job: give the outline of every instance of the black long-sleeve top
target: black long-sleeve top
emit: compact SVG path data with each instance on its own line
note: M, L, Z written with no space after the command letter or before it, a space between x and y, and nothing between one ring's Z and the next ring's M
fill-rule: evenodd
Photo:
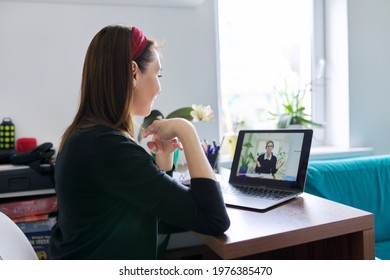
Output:
M271 159L266 159L266 154L262 154L257 158L257 162L258 160L260 164L260 167L256 166L255 171L255 172L260 173L265 173L274 175L277 171L276 166L277 160L276 155L275 157L272 153Z
M228 228L230 224L218 182L204 178L191 179L191 187L187 187L174 180L157 166L154 160L143 148L120 132L104 126L98 125L90 129L74 132L66 142L56 161L55 170L55 187L57 195L59 211L57 225L54 227L50 241L50 259L156 259L158 223L159 219L182 228L214 236L222 235Z

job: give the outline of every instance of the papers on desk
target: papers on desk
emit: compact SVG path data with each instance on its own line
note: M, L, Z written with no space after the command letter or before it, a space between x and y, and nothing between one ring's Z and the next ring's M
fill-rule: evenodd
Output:
M173 172L173 179L174 179L179 182L185 185L188 185L189 187L191 178L189 172L190 171L185 171L187 172Z
M272 174L260 173L245 173L241 175L252 178L263 178L272 179L274 178Z

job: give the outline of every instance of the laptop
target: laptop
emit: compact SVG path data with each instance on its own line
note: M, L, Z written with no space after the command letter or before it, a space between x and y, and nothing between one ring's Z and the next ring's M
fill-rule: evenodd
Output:
M313 131L309 129L277 129L273 130L241 130L239 133L229 179L226 183L221 182L221 188L226 205L259 210L265 210L300 195L304 190L312 139Z

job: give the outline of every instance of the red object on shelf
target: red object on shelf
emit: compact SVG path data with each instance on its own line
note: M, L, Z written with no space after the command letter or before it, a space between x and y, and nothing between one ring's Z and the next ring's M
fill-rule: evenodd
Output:
M36 138L18 138L16 144L16 150L19 152L24 152L28 151L37 147L37 142Z
M54 213L58 211L57 208L57 198L54 194L54 196L41 197L22 201L17 201L5 203L0 203L0 211L12 219L17 218L32 216L46 214Z

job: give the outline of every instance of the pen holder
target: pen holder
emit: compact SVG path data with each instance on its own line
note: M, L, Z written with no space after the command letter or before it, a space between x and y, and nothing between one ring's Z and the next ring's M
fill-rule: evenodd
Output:
M219 152L215 152L217 153L211 153L207 155L207 158L210 164L214 171L218 173L218 162Z

